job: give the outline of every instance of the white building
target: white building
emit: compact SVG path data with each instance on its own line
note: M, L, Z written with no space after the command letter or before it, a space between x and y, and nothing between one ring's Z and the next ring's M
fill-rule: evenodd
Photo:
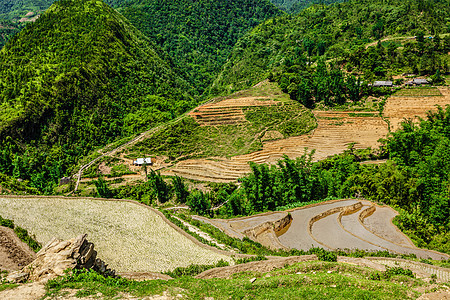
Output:
M141 166L145 164L148 165L152 165L152 159L150 158L137 158L133 163L134 165Z

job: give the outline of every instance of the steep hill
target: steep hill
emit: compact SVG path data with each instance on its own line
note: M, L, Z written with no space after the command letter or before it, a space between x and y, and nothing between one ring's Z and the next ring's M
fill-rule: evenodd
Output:
M413 36L442 34L441 41L449 30L446 24L450 10L446 1L437 0L423 1L412 0L406 1L391 0L387 1L352 0L347 2L325 6L315 5L295 16L285 15L267 21L247 34L237 42L223 70L214 84L213 92L233 91L248 87L267 77L273 71L284 71L289 73L310 72L307 67L314 66L318 60L338 59L337 63L341 66L349 66L349 72L356 68L356 74L367 73L369 79L388 76L390 70L404 68L393 72L423 72L428 74L445 65L437 53L447 53L445 49L427 49L427 40L418 46ZM388 37L400 37L407 37L402 40L387 40L382 44L383 48L376 51L376 47L365 48L366 44L381 39ZM365 64L361 67L357 64Z
M0 4L0 18L13 18L18 17L27 13L31 11L36 12L44 10L48 8L55 0L3 0Z
M55 180L63 174L68 162L74 162L79 155L84 155L95 146L102 145L120 136L132 133L136 125L134 121L138 119L140 125L136 130L142 130L160 121L169 119L186 109L193 101L188 95L189 87L172 68L171 63L160 58L158 54L163 52L154 45L122 16L101 1L87 0L62 0L55 3L35 23L31 24L13 38L0 52L0 135L2 154L0 171L18 178L31 179L31 185L44 189L46 180Z
M209 0L192 1L188 0L170 0L161 2L156 0L130 0L118 9L134 25L150 38L162 46L182 69L189 80L196 88L199 93L203 92L207 86L211 83L226 60L232 48L238 39L247 31L267 19L282 13L267 0L227 0L223 1Z

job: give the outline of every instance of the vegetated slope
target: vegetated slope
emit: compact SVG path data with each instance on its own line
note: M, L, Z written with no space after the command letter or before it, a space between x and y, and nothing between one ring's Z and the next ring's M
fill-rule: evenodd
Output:
M35 21L55 0L3 0L0 4L0 49L5 45L8 40L25 27L26 23ZM105 0L106 3L114 7L128 1L126 0Z
M338 63L343 66L348 62L349 72L356 68L355 75L365 74L368 79L390 75L388 71L398 67L399 63L410 72L419 71L426 73L434 72L440 68L446 70L446 64L438 57L437 53L446 54L445 49L438 49L447 45L448 41L434 49L427 50L425 41L412 42L404 49L397 49L401 44L392 43L381 50L374 47L365 50L364 45L387 36L419 36L421 32L425 34L447 33L446 18L450 13L450 9L446 1L437 0L425 1L410 0L406 1L393 0L389 1L360 1L352 0L327 6L316 5L304 10L296 16L284 15L267 21L254 29L239 40L234 47L229 60L215 82L213 88L213 92L233 91L248 87L269 76L270 72L279 71L290 73L308 73L309 69L318 59L327 60L337 58L344 59Z
M24 266L28 264L34 259L36 255L30 247L19 239L12 229L10 228L0 226L0 270L6 270L8 271L17 270Z
M276 6L285 11L289 13L297 13L311 5L316 4L329 4L337 2L342 2L342 0L271 0L272 3Z
M2 0L0 4L0 18L5 18L10 19L14 18L19 17L31 11L36 12L44 10L48 8L55 0Z
M290 100L274 83L265 82L250 89L221 98L215 99L210 103L198 107L188 116L181 121L161 129L150 137L133 145L128 151L128 157L140 157L144 155L149 155L168 158L173 163L191 158L204 158L213 157L215 161L201 160L196 160L195 165L200 165L200 172L207 172L208 167L218 168L213 164L220 158L252 153L260 149L266 140L276 140L304 134L314 129L316 124L313 114L302 105L295 101ZM209 178L212 180L227 181L236 179L249 171L248 163L251 159L245 158L235 166L228 166L238 168L232 176L226 166L219 168L224 174ZM183 166L176 171L181 174ZM188 166L187 169L195 169L196 167Z
M162 280L155 280L135 282L124 279L112 279L79 272L75 275L67 275L60 280L52 281L48 286L48 291L54 298L82 296L89 297L104 295L110 297L117 297L152 299L165 298L203 298L207 296L216 299L230 298L235 299L244 298L259 299L402 299L414 299L427 292L439 290L433 294L427 294L418 299L446 299L450 293L446 285L430 280L433 273L424 274L419 271L415 279L411 271L395 266L389 269L375 261L358 258L349 258L339 257L337 262L313 261L308 257L296 257L254 262L205 271L194 278L187 276L166 281ZM0 296L17 295L21 287L3 292ZM417 269L427 267L425 264L418 264ZM397 260L389 262L394 264Z
M20 29L15 26L8 21L0 21L0 49L3 47L10 38L20 31Z
M122 16L101 1L87 0L62 0L54 4L34 23L29 25L12 39L0 52L0 132L1 148L0 171L17 178L31 179L31 185L43 189L49 187L44 181L54 181L63 175L69 163L74 163L79 156L87 154L93 147L105 144L118 137L140 131L158 122L169 119L187 109L193 101L188 92L190 88L172 68L171 63L160 58L163 52L154 45Z
M16 198L0 196L0 214L6 218L14 220L14 223L22 227L29 228L30 233L36 236L37 240L44 245L54 237L60 238L65 240L81 234L88 234L89 241L93 242L98 253L113 269L123 272L161 272L173 269L177 267L186 267L192 264L214 264L221 260L231 261L230 257L199 245L172 227L158 214L150 208L137 203L122 201L108 201L97 199L43 197L39 198L29 197Z
M119 11L126 17L139 29L150 38L162 46L182 69L189 80L197 89L200 94L209 86L224 63L237 40L247 31L266 19L282 13L267 0L226 0L222 1L208 0L191 1L187 0L170 0L166 1L150 0L131 0L120 7Z

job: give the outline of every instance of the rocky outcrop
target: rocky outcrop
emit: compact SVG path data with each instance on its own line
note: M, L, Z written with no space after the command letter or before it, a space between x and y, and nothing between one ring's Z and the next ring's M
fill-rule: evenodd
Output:
M94 250L94 244L87 241L87 235L81 235L70 240L64 241L54 238L49 242L38 252L35 260L20 271L11 273L7 278L8 281L15 282L23 282L27 280L39 281L52 279L64 275L65 270L70 269L92 269L106 276L115 276L115 271L108 268L106 264L101 259L97 258L97 251Z

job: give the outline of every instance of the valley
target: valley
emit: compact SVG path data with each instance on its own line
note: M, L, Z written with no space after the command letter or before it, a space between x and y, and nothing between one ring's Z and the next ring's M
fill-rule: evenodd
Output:
M444 299L450 295L450 175L450 47L449 6L443 0L348 0L344 1L284 0L164 0L7 0L0 3L0 299L285 299Z

